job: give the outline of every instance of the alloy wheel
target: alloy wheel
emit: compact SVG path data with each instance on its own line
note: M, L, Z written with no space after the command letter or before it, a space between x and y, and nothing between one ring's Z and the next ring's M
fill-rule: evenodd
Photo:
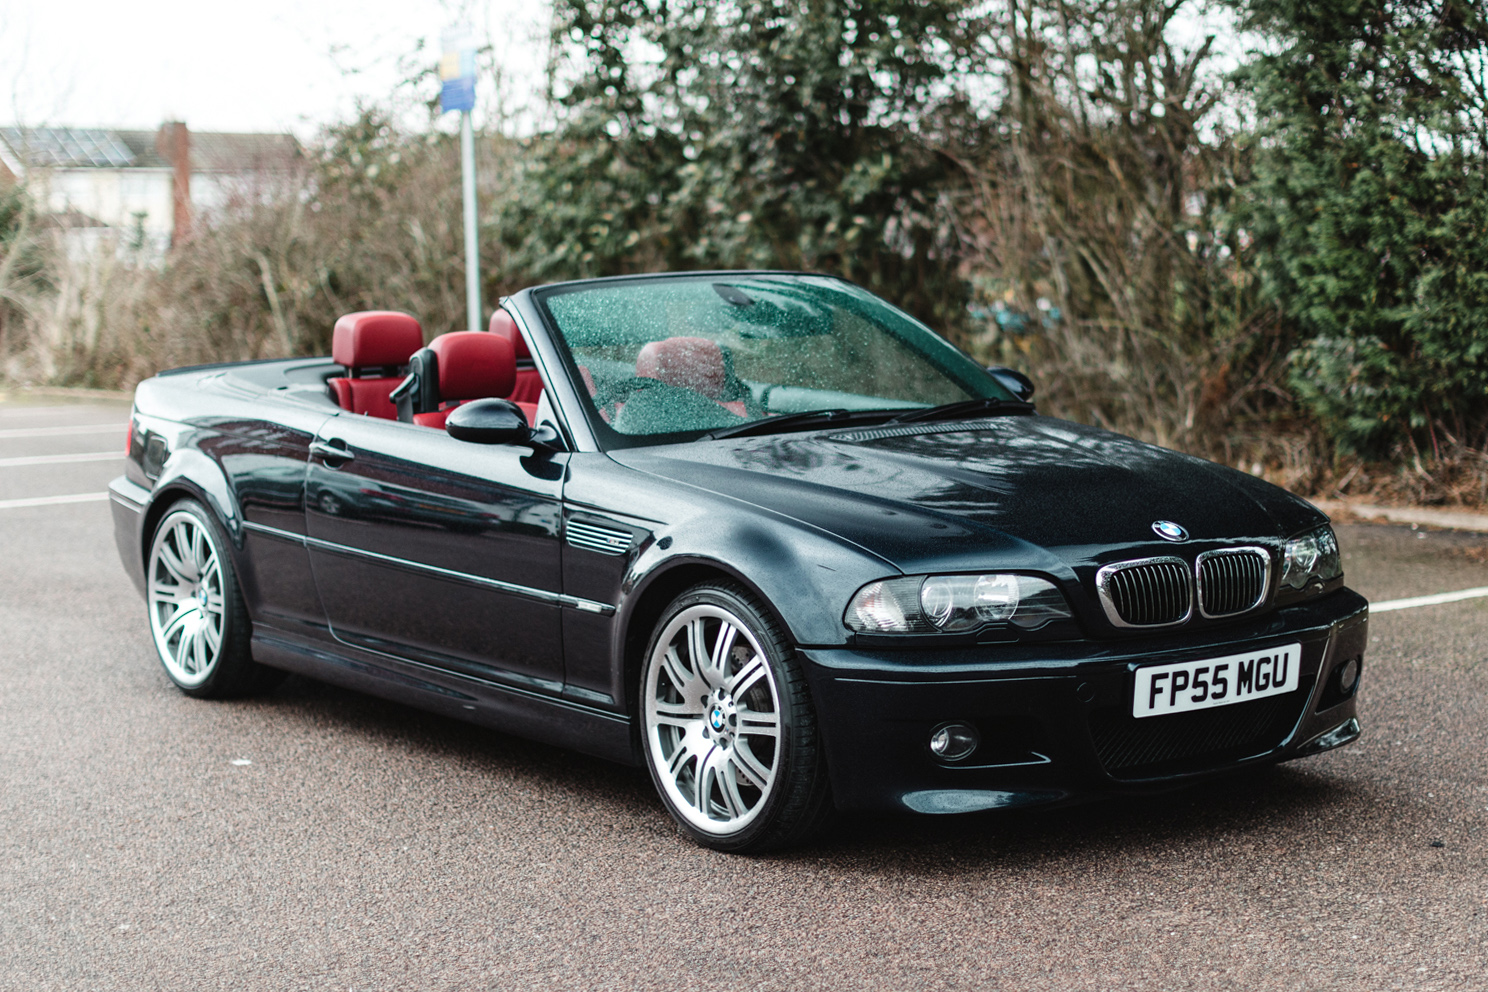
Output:
M643 688L646 746L659 783L675 811L698 831L715 836L737 833L755 820L768 801L779 777L781 757L781 704L774 671L755 633L740 618L720 606L706 603L691 606L674 615L653 644Z
M170 513L157 529L149 557L147 595L151 628L159 655L171 678L183 687L198 687L211 675L222 654L226 604L221 557L211 534L199 517L182 509Z

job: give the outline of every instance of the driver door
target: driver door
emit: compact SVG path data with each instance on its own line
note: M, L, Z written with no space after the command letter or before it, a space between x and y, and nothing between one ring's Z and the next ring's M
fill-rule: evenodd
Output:
M485 681L521 685L557 694L562 688L560 529L562 482L567 455L508 445L484 445L456 440L440 430L376 418L341 415L322 425L311 448L306 491L307 535L315 581L335 637L354 646Z

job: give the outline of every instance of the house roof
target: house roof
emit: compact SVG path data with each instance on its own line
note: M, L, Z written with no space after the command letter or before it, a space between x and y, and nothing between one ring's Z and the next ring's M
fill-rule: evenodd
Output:
M25 163L40 166L91 166L105 168L117 168L133 165L135 156L120 140L114 132L102 129L37 127L31 128L11 126L0 128L0 137L17 159Z
M163 153L162 131L91 128L0 126L0 142L11 158L23 165L59 168L120 168L169 169L172 162ZM291 134L208 132L189 132L192 172L232 173L287 170L300 155L300 146Z

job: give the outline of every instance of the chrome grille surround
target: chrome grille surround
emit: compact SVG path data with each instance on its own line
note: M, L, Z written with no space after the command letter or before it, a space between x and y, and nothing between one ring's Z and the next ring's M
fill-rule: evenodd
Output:
M1240 615L1254 609L1265 601L1270 589L1273 563L1269 550L1256 545L1204 552L1198 556L1195 569L1198 607L1202 616L1210 619Z
M1194 612L1193 569L1183 558L1163 556L1112 563L1101 567L1096 576L1097 593L1107 617L1115 627L1147 629L1179 625L1190 619Z

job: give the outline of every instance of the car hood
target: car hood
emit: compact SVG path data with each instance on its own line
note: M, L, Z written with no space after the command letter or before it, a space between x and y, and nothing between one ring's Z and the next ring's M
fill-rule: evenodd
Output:
M1142 550L1169 554L1174 546L1156 538L1152 523L1168 519L1186 528L1194 544L1252 541L1272 544L1327 519L1307 502L1245 473L1103 430L1041 416L1010 416L965 423L870 427L626 449L611 456L630 467L778 513L832 533L890 561L906 573L1012 564L1027 568L1085 565Z

